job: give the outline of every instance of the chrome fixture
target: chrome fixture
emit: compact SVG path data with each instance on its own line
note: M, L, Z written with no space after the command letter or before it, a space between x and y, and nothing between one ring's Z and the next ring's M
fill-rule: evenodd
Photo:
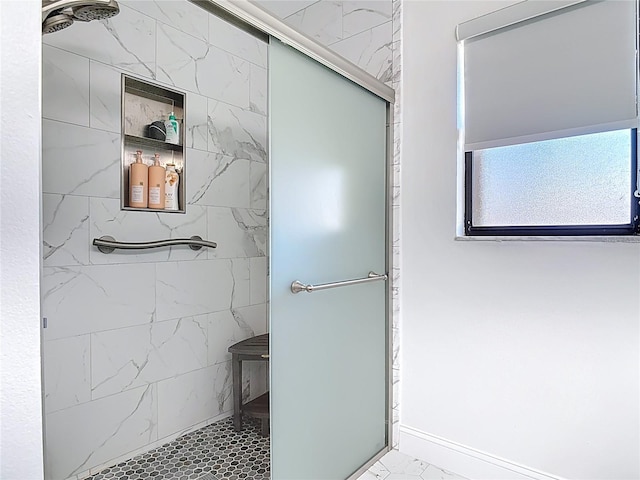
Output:
M52 33L63 29L73 24L74 20L88 22L88 21L105 19L118 14L120 10L118 4L115 0L43 0L42 13L42 34Z
M365 283L381 280L388 280L388 274L378 274L371 271L366 278L347 280L336 282L316 285L304 284L297 280L291 283L291 291L295 294L304 291L311 293L316 291L340 287Z
M92 244L97 247L99 251L106 254L111 253L116 249L124 249L128 250L139 249L146 249L182 245L187 245L193 250L200 250L202 247L217 248L217 243L203 240L200 236L193 236L189 238L168 239L164 240L145 242L119 242L110 236L104 236L99 238L94 238Z

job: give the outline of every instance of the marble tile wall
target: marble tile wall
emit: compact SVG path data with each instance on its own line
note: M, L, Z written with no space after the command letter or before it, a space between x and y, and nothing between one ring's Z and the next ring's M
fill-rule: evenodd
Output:
M392 448L398 448L401 402L400 392L401 370L400 358L401 302L401 238L401 155L402 133L402 12L403 0L392 0L393 11L392 28L393 32L392 43L393 58L392 63L392 81L391 85L395 92L395 98L393 119L392 186L392 303L393 316L392 323L392 379L393 385L392 426Z
M347 0L343 1L331 0L308 1L304 0L256 0L258 4L293 27L333 50L380 80L392 86L394 73L393 64L393 28L392 21L394 0Z
M266 284L267 186L266 128L267 48L263 43L185 1L119 0L121 14L105 21L74 24L71 28L43 37L43 315L49 320L44 339L47 480L81 478L96 470L153 447L228 414L232 410L229 344L267 330ZM187 214L120 211L120 76L122 71L187 93L187 112L184 126L187 151ZM105 254L90 246L90 239L104 235L134 241L199 235L217 242L219 249L194 251L186 247ZM266 368L245 368L244 395L254 397L266 388Z

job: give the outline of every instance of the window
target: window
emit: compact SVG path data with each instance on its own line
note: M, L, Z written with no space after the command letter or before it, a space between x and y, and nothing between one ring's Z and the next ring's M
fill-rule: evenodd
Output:
M637 179L636 130L620 130L467 152L465 162L465 232L469 235L613 235L636 233L638 224L638 203L634 197Z
M461 59L461 84L460 107L465 154L464 169L464 218L466 235L629 235L638 233L637 163L637 136L638 114L636 95L638 65L636 57L637 29L637 1L601 1L545 2L525 1L458 25Z

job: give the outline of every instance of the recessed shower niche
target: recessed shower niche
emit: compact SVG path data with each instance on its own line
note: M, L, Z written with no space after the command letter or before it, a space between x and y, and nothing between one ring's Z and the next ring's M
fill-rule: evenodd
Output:
M186 213L186 160L183 129L185 114L185 94L122 73L122 160L121 183L121 209L126 210L177 213ZM151 200L158 197L158 192L152 192L149 184L140 185L137 191L129 188L133 172L130 167L136 162L137 152L141 152L141 161L148 167L153 166L157 154L160 165L166 169L166 193L168 198L173 193L177 196L177 202L170 208L168 199L166 208L151 208ZM174 118L178 128L172 137L168 131L171 114ZM144 189L144 198L149 206L145 207L138 197ZM173 192L174 187L177 180L177 189ZM164 205L164 197L160 200ZM175 174L169 171L175 169Z

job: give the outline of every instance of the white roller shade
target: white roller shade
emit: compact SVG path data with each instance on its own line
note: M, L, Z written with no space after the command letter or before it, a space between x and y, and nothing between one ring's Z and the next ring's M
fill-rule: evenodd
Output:
M636 86L637 82L636 39L636 2L631 0L605 0L584 2L464 41L463 48L465 146L467 151L616 129L637 127Z

